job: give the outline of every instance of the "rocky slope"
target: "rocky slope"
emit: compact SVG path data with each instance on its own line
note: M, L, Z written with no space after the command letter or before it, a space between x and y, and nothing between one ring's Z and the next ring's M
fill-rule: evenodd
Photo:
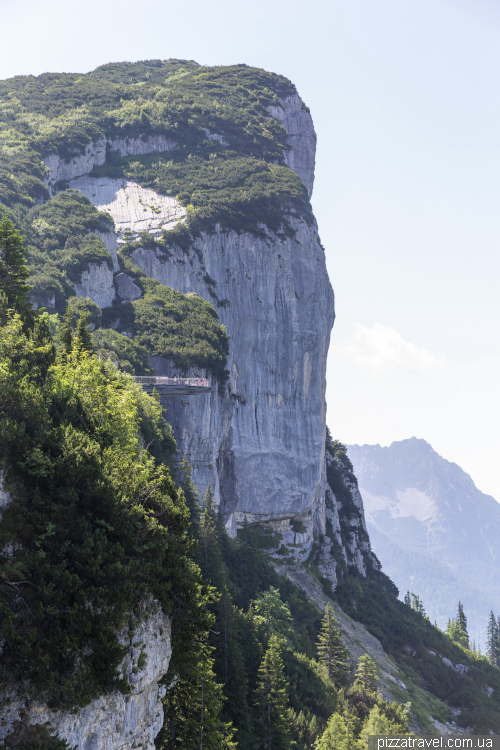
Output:
M413 438L382 447L377 445L349 446L348 453L358 478L364 503L368 527L374 550L381 561L384 569L403 593L409 590L421 596L429 617L444 629L449 618L455 617L458 600L463 602L468 619L469 635L484 648L487 619L491 609L497 614L500 610L500 589L498 582L500 559L498 544L500 533L500 506L493 498L478 491L470 477L459 467L438 455L426 441Z

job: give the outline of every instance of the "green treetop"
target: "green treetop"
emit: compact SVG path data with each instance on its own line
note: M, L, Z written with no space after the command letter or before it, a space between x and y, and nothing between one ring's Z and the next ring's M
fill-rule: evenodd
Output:
M287 638L290 630L289 622L292 620L289 607L290 606L282 601L279 590L271 586L268 590L260 594L259 597L252 602L256 623L263 627L267 638L275 636L283 640Z
M490 663L494 666L498 667L500 662L500 637L499 626L492 611L490 615L487 628L486 645L486 654Z
M355 675L354 690L362 695L364 701L366 700L367 694L372 694L376 691L378 679L376 664L366 653L360 657Z

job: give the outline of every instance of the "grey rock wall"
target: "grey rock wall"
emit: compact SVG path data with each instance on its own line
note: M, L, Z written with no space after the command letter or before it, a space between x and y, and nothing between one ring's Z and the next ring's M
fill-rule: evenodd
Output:
M313 506L323 502L323 484L325 429L325 373L330 334L334 319L334 299L316 226L294 220L295 237L282 239L270 233L265 241L249 234L223 233L203 234L187 253L180 250L167 260L151 249L136 249L131 258L149 276L185 293L194 292L217 304L220 318L230 336L229 392L167 399L167 418L174 428L181 455L185 453L193 464L195 481L203 492L210 481L231 526L231 514L237 512L255 520L272 516L289 519L299 514L311 517L311 538ZM167 363L154 362L158 374L173 373Z
M127 750L134 747L140 747L144 750L154 750L154 740L163 725L163 706L161 701L166 689L158 684L168 670L171 654L170 620L159 610L136 621L136 629L132 636L125 630L120 637L121 644L130 644L129 652L121 665L122 674L128 677L132 689L128 696L116 691L101 696L76 712L51 710L44 703L28 702L20 687L11 686L0 694L0 745L14 731L19 723L46 725L51 733L67 741L70 747L79 750Z
M75 285L75 292L77 296L90 298L101 308L107 307L111 306L116 295L113 280L113 272L104 260L101 264L91 263L88 270L82 272L80 283Z
M284 153L285 163L299 175L306 186L310 198L313 190L316 143L317 139L311 115L299 95L295 94L283 100L281 107L272 106L267 109L270 113L286 130L291 149Z
M80 176L89 174L95 166L102 166L106 160L106 150L107 146L114 150L119 152L121 156L128 156L152 153L164 153L177 147L176 142L161 134L143 135L136 138L117 138L109 139L103 138L87 143L83 152L77 151L68 160L57 154L46 154L43 160L48 171L45 181L51 191L59 181L70 181Z

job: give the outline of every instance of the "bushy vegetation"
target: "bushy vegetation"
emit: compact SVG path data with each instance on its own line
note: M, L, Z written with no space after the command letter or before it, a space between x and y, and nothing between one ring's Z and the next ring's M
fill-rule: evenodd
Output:
M10 299L0 290L0 458L5 485L12 499L2 510L0 525L0 636L2 643L0 681L25 680L28 693L48 699L51 706L78 706L113 688L127 692L130 686L116 671L127 649L118 642L117 633L134 614L143 617L145 609L161 606L188 640L205 637L212 619L205 606L213 597L192 560L193 542L188 533L189 515L182 491L174 485L167 465L176 446L158 401L146 395L133 379L93 355L90 333L82 317L74 331L69 315L60 329L60 345L55 347L44 316L32 313L26 303L29 287L17 285L17 295ZM0 270L5 271L6 259L19 244L20 237L8 220L3 220ZM22 266L21 261L13 269L14 278Z
M112 329L98 329L92 336L93 342L97 355L101 359L110 359L120 370L136 375L154 375L153 371L150 367L146 349L135 342L135 341Z
M227 378L226 364L229 348L229 338L224 327L219 324L216 312L211 304L197 295L187 296L144 276L137 280L143 291L143 297L133 302L117 305L104 311L104 325L115 325L117 330L132 333L134 346L142 347L142 351L154 356L161 356L173 362L176 367L184 371L197 368L211 372L222 384ZM111 336L106 334L107 340L111 341Z
M109 268L113 268L112 259L102 240L95 232L106 233L114 230L114 224L108 215L98 211L84 195L77 191L71 190L57 194L52 200L23 212L18 205L10 212L16 219L21 230L26 236L26 257L31 272L30 283L33 288L31 295L39 306L45 306L50 298L55 297L55 307L58 312L63 312L67 301L74 293L74 284L80 282L82 272L88 270L90 263L99 264L106 263Z
M192 483L188 465L184 462L180 479L190 508L193 528L198 541L196 559L204 575L221 593L220 599L210 607L216 619L210 636L214 671L226 697L224 716L238 730L235 737L241 750L270 747L285 750L311 750L317 745L324 750L332 750L337 746L329 744L333 724L340 723L349 732L350 742L338 747L366 747L367 734L376 732L399 734L407 733L407 708L383 700L379 693L375 664L367 657L362 657L354 674L341 637L337 620L330 605L323 616L299 589L276 572L265 551L268 541L264 528L244 526L235 540L229 539L214 504L210 486L201 502ZM191 673L175 660L171 673L179 673L179 680L174 690L168 691L165 700L166 723L158 743L160 748L170 749L169 740L176 736L175 748L185 750L195 745L176 733L178 725L184 726L196 716L199 736L199 699L201 688L201 674L193 681Z
M291 232L289 218L297 215L311 222L312 215L306 189L296 173L284 166L283 154L289 147L284 129L269 115L268 106L279 106L280 100L295 93L295 87L284 77L242 65L209 68L184 60L155 61L105 65L88 74L46 74L39 76L20 76L0 82L0 210L5 206L28 237L29 263L33 276L34 295L42 304L56 294L56 307L62 310L63 300L72 294L73 281L88 263L110 259L101 245L88 248L83 239L90 232L109 229L109 220L92 207L87 199L69 191L50 198L44 179L46 172L42 157L55 152L65 160L83 152L88 143L103 137L126 139L162 134L178 145L166 155L159 154L121 159L118 152L109 147L106 164L93 174L129 178L163 193L176 196L189 209L186 225L167 232L166 244L190 242L193 234L220 226L224 229L251 232L265 236L267 230ZM74 221L86 211L86 222Z

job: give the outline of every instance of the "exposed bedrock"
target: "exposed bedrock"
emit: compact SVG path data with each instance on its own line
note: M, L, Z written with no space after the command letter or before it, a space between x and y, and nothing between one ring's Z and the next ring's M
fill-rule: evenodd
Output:
M144 750L155 750L154 741L163 724L163 705L161 700L167 689L158 683L168 670L171 654L170 619L159 610L154 613L146 614L136 622L133 637L125 629L119 638L123 645L130 643L130 649L121 666L121 671L128 679L131 689L130 693L126 695L116 691L100 696L78 711L60 710L50 710L46 704L28 700L22 686L8 686L0 695L0 744L14 732L20 723L45 725L51 733L68 742L69 747L79 750L127 750L134 747L140 747Z
M282 107L271 106L267 109L270 113L286 130L291 149L284 154L285 163L299 175L306 186L310 198L313 190L316 143L317 139L311 115L299 95L295 94L282 100Z
M167 152L177 147L176 142L161 134L151 134L140 136L136 138L129 137L108 139L104 137L86 144L84 150L77 149L69 158L65 158L56 153L45 155L43 160L48 170L45 181L50 190L58 183L62 181L68 181L90 173L97 166L101 166L105 163L107 147L117 152L122 156L127 156Z
M266 241L247 234L217 232L203 235L195 241L189 252L178 250L167 262L154 250L138 248L131 258L149 276L185 293L194 292L217 304L220 318L230 336L229 395L217 392L180 399L166 398L167 418L173 425L181 454L185 453L193 464L195 480L202 491L211 481L225 515L246 513L266 520L267 516L306 514L324 498L325 384L326 363L330 334L334 319L334 298L326 270L324 254L315 225L309 226L301 220L293 220L295 236L283 239L269 233ZM167 361L152 361L158 374L173 373Z

